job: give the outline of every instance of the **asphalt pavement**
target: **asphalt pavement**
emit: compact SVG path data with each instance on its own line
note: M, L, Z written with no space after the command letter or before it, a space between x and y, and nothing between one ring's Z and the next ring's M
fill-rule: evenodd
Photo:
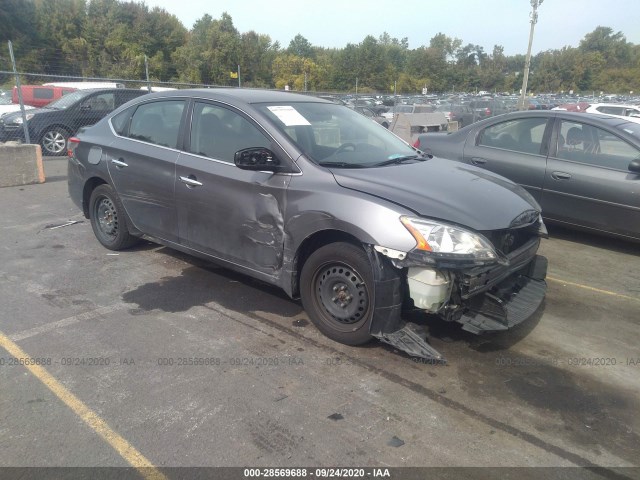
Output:
M221 466L534 467L589 467L603 478L637 478L640 446L640 246L602 237L553 228L541 251L549 260L548 296L544 307L522 327L503 335L473 336L454 326L416 314L414 320L428 325L430 343L447 358L446 364L420 363L376 341L363 347L347 347L325 338L310 323L300 305L275 288L150 242L120 253L103 249L94 237L90 224L67 197L65 158L45 158L46 184L0 189L0 467L140 466L156 468Z

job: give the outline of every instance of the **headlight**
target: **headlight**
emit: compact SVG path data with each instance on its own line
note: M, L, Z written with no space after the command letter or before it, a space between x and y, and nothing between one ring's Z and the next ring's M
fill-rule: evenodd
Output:
M400 220L417 242L415 249L433 253L440 257L481 260L494 260L498 257L490 242L482 236L459 227L416 217L401 216Z
M21 125L22 123L23 125L23 120L22 116L18 116L13 122L13 123ZM34 114L26 114L26 120L29 121L32 117L33 119Z

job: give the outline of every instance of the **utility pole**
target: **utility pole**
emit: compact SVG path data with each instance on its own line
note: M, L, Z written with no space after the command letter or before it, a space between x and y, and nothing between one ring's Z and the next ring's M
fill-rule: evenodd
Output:
M145 69L145 73L147 85L147 88L148 92L151 92L152 90L149 77L149 73L148 58L146 54L144 55Z
M13 50L12 43L9 39L8 44L9 51L16 84L17 92L22 120L22 125L25 138L25 143L30 144L31 142L25 110L24 105L19 74L18 74Z
M530 23L531 23L528 47L525 65L524 74L519 105L519 110L525 110L525 102L527 87L530 66L532 45L535 25L537 23L538 17L537 9L543 2L543 0L530 0L532 10L530 14Z

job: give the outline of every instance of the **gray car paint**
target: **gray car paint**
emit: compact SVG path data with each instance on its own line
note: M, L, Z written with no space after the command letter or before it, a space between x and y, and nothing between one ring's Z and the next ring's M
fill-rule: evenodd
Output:
M453 222L477 230L493 230L509 228L513 220L525 210L540 209L533 198L513 183L506 181L501 177L473 167L461 165L447 160L434 158L423 163L405 165L401 168L387 167L383 169L351 170L334 171L335 179L341 186L365 192L383 198L387 198L410 209L421 216ZM456 186L453 196L452 185Z

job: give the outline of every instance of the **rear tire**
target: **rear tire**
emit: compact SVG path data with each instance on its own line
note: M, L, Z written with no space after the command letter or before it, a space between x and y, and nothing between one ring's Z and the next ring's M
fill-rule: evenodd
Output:
M367 254L360 248L349 243L337 242L322 247L312 253L302 267L300 288L302 304L310 319L323 334L335 341L349 345L358 345L366 343L372 339L369 332L374 310L374 286L372 270Z
M67 141L70 136L70 132L61 127L54 127L46 130L42 136L40 142L44 155L55 156L65 155L67 149Z
M90 220L92 228L96 237L101 244L108 249L116 251L130 247L140 240L136 237L131 235L127 229L126 214L118 196L111 186L103 184L95 188L91 194L89 206Z

